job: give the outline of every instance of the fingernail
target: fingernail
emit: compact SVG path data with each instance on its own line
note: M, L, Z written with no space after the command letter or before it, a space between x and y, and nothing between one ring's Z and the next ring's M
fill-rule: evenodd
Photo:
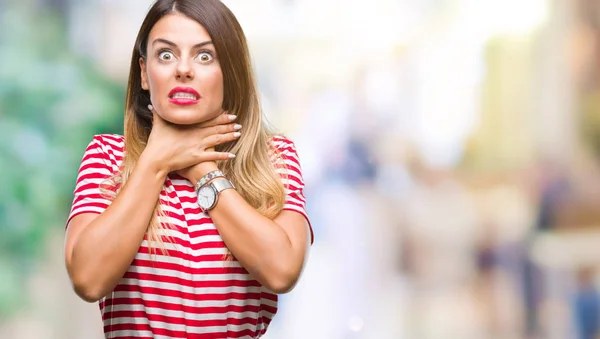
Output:
M241 134L240 132L236 132L232 135L234 135L234 137L238 137L242 135Z
M235 115L230 115L228 116L229 120L234 120L238 117Z
M242 125L238 124L235 124L234 127L235 130L239 130L242 129Z
M237 157L236 156L235 154L230 153L229 155L228 153L228 158L232 159L233 158Z

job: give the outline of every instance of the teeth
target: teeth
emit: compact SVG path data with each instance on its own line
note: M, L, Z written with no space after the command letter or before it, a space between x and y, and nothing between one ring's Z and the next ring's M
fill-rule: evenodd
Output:
M176 92L172 97L172 98L177 99L185 99L196 100L197 98L194 94L182 92Z

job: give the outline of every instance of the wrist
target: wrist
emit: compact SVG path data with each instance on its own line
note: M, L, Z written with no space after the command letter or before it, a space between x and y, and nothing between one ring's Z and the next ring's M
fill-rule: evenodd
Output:
M210 162L204 162L197 165L192 168L190 172L190 176L189 180L194 184L195 184L203 177L210 172L214 171L219 169L216 163L212 161L208 161Z
M163 166L161 162L153 159L153 157L147 155L146 152L142 152L136 166L139 166L147 170L158 178L162 178L164 180L167 176L169 174L169 170Z

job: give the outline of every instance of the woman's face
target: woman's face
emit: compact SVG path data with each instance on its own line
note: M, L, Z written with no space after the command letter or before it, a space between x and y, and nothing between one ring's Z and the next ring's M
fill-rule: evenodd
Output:
M174 12L162 18L153 26L148 38L146 60L140 58L142 88L150 92L151 102L158 115L165 120L175 124L185 125L199 123L215 117L221 113L223 98L223 78L221 69L214 46L209 35L201 24L185 16Z

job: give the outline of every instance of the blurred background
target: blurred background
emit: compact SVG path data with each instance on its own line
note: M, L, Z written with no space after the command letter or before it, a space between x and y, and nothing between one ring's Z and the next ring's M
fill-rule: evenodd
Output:
M248 35L267 118L298 145L307 187L308 208L316 237L302 280L293 292L282 297L280 310L265 338L390 339L552 338L597 339L600 331L600 0L345 0L226 0ZM72 291L63 264L64 223L69 211L77 169L84 149L95 133L122 133L124 94L132 45L151 0L0 0L0 338L102 339L98 306L80 301Z

